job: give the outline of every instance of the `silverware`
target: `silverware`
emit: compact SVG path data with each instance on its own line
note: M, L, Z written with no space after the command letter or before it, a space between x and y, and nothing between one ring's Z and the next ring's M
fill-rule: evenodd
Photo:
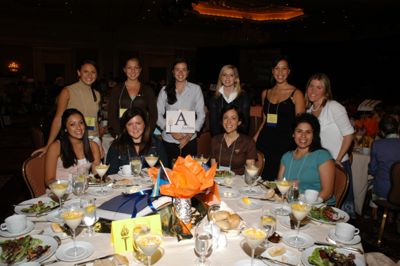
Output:
M285 262L284 262L277 260L262 256L263 255L259 255L255 257L260 260L266 260L272 262L276 264L288 266L297 266L297 265Z
M53 210L59 208L59 205L56 205L52 207L51 208L41 212L36 213L36 217L40 217L46 215Z
M83 262L81 262L73 265L76 266L83 266L89 263L91 263L97 260L100 260L109 258L114 256L114 254L109 254L111 255L108 255L94 259Z
M220 183L222 184L217 184L220 186L226 187L227 188L231 188L232 190L232 186L227 185Z
M323 246L329 246L344 249L356 252L361 254L365 254L364 253L361 249L355 247L351 247L338 244L335 241L335 244L331 243L317 241L313 244Z
M260 200L265 201L275 201L273 199L267 198L255 197L251 196L247 196L247 198Z

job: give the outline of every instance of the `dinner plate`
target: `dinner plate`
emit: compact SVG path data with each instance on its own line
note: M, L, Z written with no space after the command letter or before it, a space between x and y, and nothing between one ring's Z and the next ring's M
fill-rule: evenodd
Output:
M219 187L219 193L222 198L231 199L235 199L239 197L240 197L240 193L236 190L231 188L223 187Z
M72 254L73 252L74 251L70 250L74 248L74 242L71 242L61 245L58 249L56 253L56 257L60 260L70 262L82 260L88 257L93 254L94 250L94 246L91 243L82 241L76 241L75 243L79 253L76 257Z
M26 234L30 232L34 229L34 223L31 221L27 220L27 224L25 229L19 233L11 233L5 230L0 230L0 236L2 237L9 238L21 236Z
M260 187L258 186L253 186L251 190L250 191L250 187L244 187L239 190L240 193L246 196L254 196L261 195L266 192Z
M249 259L244 259L236 262L234 265L235 266L250 266L252 265L251 262L251 258L247 258ZM254 262L253 265L255 266L265 266L265 264L259 260L255 259L254 258Z
M285 248L286 250L284 254L277 256L271 256L268 252L270 249L275 248L283 245L277 244L279 245L274 245L270 247L263 253L261 255L270 259L276 260L281 262L288 263L295 265L298 265L299 261L298 255L292 251ZM269 261L267 261L269 266L270 265L277 266L281 266L281 264L274 263Z
M279 216L278 220L280 223L282 225L287 228L292 229L290 223L290 216ZM310 222L309 220L306 224L300 227L300 230L302 230L306 229L310 227ZM297 226L296 229L297 231Z
M111 195L113 192L112 188L104 185L103 190L101 190L101 187L93 187L88 189L88 194L99 197L105 197Z
M238 200L239 206L245 209L252 210L258 209L262 207L263 205L258 201L253 199L249 199L250 203L251 204L248 204L244 203L242 198Z
M348 241L338 239L335 233L335 229L331 229L328 235L329 238L334 241L339 242L346 245L353 245L357 244L361 242L361 237L359 235L355 235L353 239Z
M292 230L292 232L288 232L283 234L282 239L285 244L292 247L299 248L307 248L313 245L314 244L314 240L310 235L303 233L300 232L298 235L297 234L297 231L293 232ZM302 243L297 245L294 245L293 242L292 242L297 235Z
M339 248L336 248L335 250L340 253L347 255L351 253L355 255L355 257L354 262L356 266L362 266L366 265L365 262L365 260L363 256L355 252L352 252L348 250ZM315 248L327 248L327 246L320 246L316 247L312 247L308 248L302 252L301 257L301 262L302 262L304 266L311 266L313 265L308 262L308 257L311 256L311 255Z
M47 259L53 255L56 252L58 245L55 239L52 237L44 235L32 235L32 238L38 239L42 241L43 242L39 245L45 246L47 245L51 247L44 253L39 257L36 259L32 260L32 262L37 262L39 263ZM26 258L12 265L17 265L28 261L27 260ZM8 264L6 264L0 261L0 266L4 266ZM0 247L0 254L2 252Z
M350 218L348 214L344 211L340 209L333 207L332 208L333 210L337 212L340 218L338 220L334 221L329 221L322 219L318 219L313 217L311 211L310 214L308 216L313 220L319 222L327 224L335 224L341 222L347 222Z
M92 179L89 179L88 183L89 187L100 187L101 185L100 181L93 182ZM108 175L103 182L103 186L105 186L113 182L111 178Z
M52 208L58 205L59 203L54 201L48 197L43 197L39 198L35 198L25 201L22 202L16 206L15 205L14 212L18 214L23 214L29 217L37 216L35 215L39 212L32 212L30 213L22 211L24 209L30 208L33 204L37 204L40 201L42 201L45 205L50 207L51 208Z

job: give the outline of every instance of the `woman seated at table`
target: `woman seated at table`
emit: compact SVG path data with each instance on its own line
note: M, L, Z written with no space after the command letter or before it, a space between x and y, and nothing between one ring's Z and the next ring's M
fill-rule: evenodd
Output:
M95 168L100 162L100 151L98 145L94 142L89 140L87 127L82 113L76 109L66 109L63 113L61 123L61 128L59 138L50 145L46 154L45 163L45 181L46 185L57 179L69 179L71 175L77 173L79 168L81 167L89 169L91 165L92 173L96 173Z
M242 123L242 115L238 108L232 105L227 105L222 110L222 123L225 133L213 137L211 143L211 163L218 163L220 170L230 170L239 175L242 175L246 164L254 164L257 157L257 153L255 144L252 138L246 135L238 133L238 128Z
M126 111L121 118L121 133L117 139L112 144L108 152L106 161L110 166L107 174L114 174L118 172L120 166L130 164L130 159L136 156L142 157L142 161L143 167L148 167L147 163L143 160L143 156L149 154L157 155L166 167L167 165L167 156L163 146L162 142L155 137L151 135L151 131L150 126L146 112L137 107L132 107Z
M332 196L334 187L334 178L335 166L331 154L321 146L320 134L320 127L318 119L314 116L310 114L302 114L296 118L295 125L293 133L293 137L297 147L294 151L289 151L282 156L280 168L278 174L279 179L284 177L289 180L298 180L300 193L304 193L305 189L313 189L319 191L319 197L330 205L335 205L335 198Z

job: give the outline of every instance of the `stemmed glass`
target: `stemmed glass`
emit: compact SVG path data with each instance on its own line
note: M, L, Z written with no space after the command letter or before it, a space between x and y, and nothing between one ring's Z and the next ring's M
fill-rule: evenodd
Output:
M159 157L158 157L156 152L152 152L154 153L151 153L145 156L145 159L149 167L153 167L157 164Z
M66 192L68 188L69 184L69 181L67 180L56 180L49 185L50 190L58 197L59 201L59 205L60 211L62 208L62 198Z
M84 214L83 221L84 223L87 227L87 235L89 236L93 236L94 234L93 226L96 221L96 209L95 198L92 198L88 197L90 198L81 199L81 207L83 208Z
M303 245L304 244L304 240L303 240L298 237L300 228L300 224L303 219L308 215L311 209L311 205L307 203L300 201L291 204L292 213L295 218L297 222L297 233L294 239L289 239L289 243L294 247L297 248Z
M243 234L247 243L251 249L251 266L253 266L254 262L255 249L266 239L267 235L267 233L262 229L251 227L253 228L248 228L244 230L242 234Z
M69 208L61 213L61 217L68 226L73 232L73 248L69 250L66 251L67 256L76 257L83 253L84 251L83 247L79 248L76 245L76 229L83 219L84 213L80 208L74 205L70 205Z
M131 164L132 172L136 178L137 177L140 176L141 171L142 167L142 163L141 158L140 156L136 156L132 158L131 159Z
M275 214L278 215L283 215L281 216L289 215L290 211L287 210L283 208L284 204L285 196L292 184L292 182L284 178L281 180L276 181L276 184L278 188L282 195L282 203L281 208L278 208L274 210Z
M259 169L256 165L252 164L246 164L245 169L245 173L244 177L245 183L250 187L246 190L245 191L246 193L251 195L252 194L257 194L257 191L253 189L253 187L258 178L258 175Z
M206 165L208 163L209 159L209 157L206 157L202 154L198 155L197 155L193 158L198 162L199 162L200 165L204 165L202 164Z
M208 229L204 224L201 224L196 227L195 234L195 252L199 255L199 259L196 264L197 265L209 265L209 262L206 257L209 253L212 248L213 241L212 236L212 235Z
M147 266L151 266L151 259L152 255L156 252L162 241L161 237L158 235L153 234L149 233L151 234L146 234L138 236L136 240L137 245L143 252L147 257Z
M109 167L109 165L107 165L100 163L99 165L95 166L95 169L97 173L100 177L100 186L101 188L100 193L101 195L106 194L104 190L103 178L107 171L108 171Z
M132 238L133 236L132 246L133 244L133 250L135 258L139 260L140 261L145 261L146 258L142 251L140 250L136 241L139 236L149 234L151 229L150 226L149 222L145 220L146 221L138 221L134 226L132 231L133 233Z
M266 238L265 246L268 247L268 237L269 237L275 232L276 228L276 217L273 212L272 213L268 206L264 206L262 209L262 213L260 221L263 228L266 233L267 237Z

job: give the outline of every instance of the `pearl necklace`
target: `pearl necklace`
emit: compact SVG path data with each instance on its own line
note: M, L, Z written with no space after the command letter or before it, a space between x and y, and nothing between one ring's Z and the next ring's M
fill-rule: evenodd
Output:
M313 104L311 107L312 112L315 112L319 110L322 106L322 104L321 104L316 108L315 109Z

